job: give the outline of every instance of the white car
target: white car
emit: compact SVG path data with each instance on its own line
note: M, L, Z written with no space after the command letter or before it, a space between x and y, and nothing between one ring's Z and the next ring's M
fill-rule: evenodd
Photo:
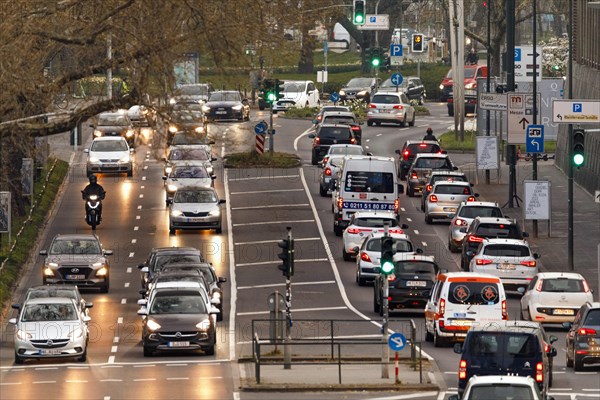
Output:
M187 162L196 161L204 164L209 174L213 174L214 170L212 162L217 160L217 158L211 156L209 146L201 145L181 145L177 146L171 146L169 153L165 160L165 175L171 172L174 165L181 165Z
M380 267L381 249L381 237L385 234L382 232L374 232L369 234L357 251L356 261L357 265L356 276L356 281L359 286L364 286L368 280L374 280L379 274L375 269ZM422 253L422 249L416 249L407 234L395 233L389 233L394 240L394 244L396 249L396 253Z
M18 317L10 319L9 323L15 325L14 343L15 357L15 364L22 364L25 359L36 358L72 357L82 362L86 362L88 339L89 335L88 324L91 318L82 314L72 298L54 297L52 298L44 298L30 299L21 306L17 304L12 307L20 311Z
M209 174L202 162L190 162L180 165L174 166L169 174L163 176L163 180L165 180L166 202L167 206L171 204L175 192L180 188L188 186L207 187L213 187L216 176Z
M553 400L554 398L550 396L544 396L540 391L537 382L530 376L496 375L486 375L480 376L474 375L468 382L462 397L456 394L449 397L448 400L508 399L523 400L523 399L532 400Z
M587 282L583 276L577 273L559 272L546 272L544 273L539 273L532 279L527 291L526 291L521 299L521 319L534 321L542 323L554 323L573 322L581 306L587 302L593 302L593 295Z
M328 151L323 158L321 164L321 168L319 176L319 192L321 196L325 196L331 192L331 180L336 176L339 164L346 155L364 155L365 153L364 149L359 145L345 144L336 144L330 146Z
M528 243L524 240L512 239L483 239L476 252L470 261L469 268L470 272L487 273L499 277L506 289L512 288L527 287L529 283L538 272L537 259L541 257L536 253L532 253Z
M283 87L283 98L275 102L272 107L274 113L281 111L285 111L290 108L316 107L320 107L320 98L319 91L316 87L313 81L291 81L285 80Z
M192 229L196 230L205 229L214 229L218 235L222 232L222 219L221 204L225 204L225 200L219 199L214 188L198 187L191 187L187 187L179 188L175 193L171 205L169 215L169 234L175 234L177 229Z
M394 212L386 211L361 211L353 214L349 222L348 226L343 232L343 259L350 262L357 254L356 248L360 248L363 241L367 236L373 232L384 232L384 224L389 224L389 234L400 234L404 233L402 229L408 228L404 225L399 227L397 217Z
M89 149L83 151L88 154L86 166L86 177L96 172L105 173L127 173L128 178L133 175L133 149L130 148L126 139L119 136L105 136L95 138L92 142Z

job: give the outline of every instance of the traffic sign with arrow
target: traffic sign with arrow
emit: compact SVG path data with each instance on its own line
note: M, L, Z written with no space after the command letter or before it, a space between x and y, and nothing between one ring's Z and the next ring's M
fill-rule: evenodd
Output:
M544 152L544 125L527 125L526 153L540 153Z
M527 144L526 131L527 127L533 120L534 109L533 107L534 99L533 94L525 93L516 93L512 92L506 94L507 98L507 114L508 112L507 141L508 144ZM537 119L541 120L541 116L539 112L541 104L540 94L538 92L537 96L536 107L538 111Z

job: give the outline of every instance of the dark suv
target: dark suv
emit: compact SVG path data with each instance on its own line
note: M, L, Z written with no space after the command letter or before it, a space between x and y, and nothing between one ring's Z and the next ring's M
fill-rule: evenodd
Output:
M522 240L529 236L527 232L523 232L519 224L515 219L487 217L476 217L468 228L461 228L461 232L466 233L462 243L461 268L465 271L469 271L469 263L476 252L481 242L487 238L494 238L517 239Z
M394 152L399 155L399 164L398 173L401 180L405 180L408 172L416 155L422 153L437 153L441 154L443 153L439 144L437 141L411 140L407 140L401 149Z
M307 136L313 140L312 145L312 154L311 161L312 165L317 165L322 159L332 144L357 144L357 141L351 128L349 125L333 124L320 124L317 128L315 133Z
M453 351L461 355L458 374L458 392L461 397L471 376L504 375L531 376L537 383L544 396L552 385L553 358L557 353L555 348L551 346L558 338L552 335L547 337L543 327L538 322L514 321L498 321L479 326L474 326L468 331L464 344L456 343Z
M159 248L153 248L148 256L147 260L143 263L138 264L138 268L141 272L141 285L142 289L146 289L147 282L152 280L156 274L160 272L165 264L172 263L201 263L205 261L201 251L192 247L161 247Z
M586 363L596 363L600 362L600 302L586 302L580 309L573 323L566 322L562 325L570 329L566 338L566 363L567 367L573 367L575 371L581 371Z
M393 84L391 78L389 78L381 84L377 92L393 92L400 91L405 93L409 99L416 101L419 105L423 105L426 97L426 91L424 86L420 78L416 76L403 77L403 81L401 85L397 86Z
M359 77L357 78L353 78L339 91L340 99L341 101L352 100L361 100L369 104L372 93L374 93L379 82L379 78L367 77Z

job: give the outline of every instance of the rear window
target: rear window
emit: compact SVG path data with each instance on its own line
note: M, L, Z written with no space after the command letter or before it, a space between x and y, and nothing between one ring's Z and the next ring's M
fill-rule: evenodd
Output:
M403 261L397 263L395 269L395 273L424 274L431 274L435 275L437 272L434 264L429 262L419 261Z
M488 305L497 304L500 300L498 284L494 283L480 282L452 282L450 285L448 299L452 303L458 304L481 305Z
M455 182L468 182L466 176L462 175L435 175L431 176L431 184L442 181Z
M468 343L467 352L475 357L497 356L498 353L502 353L505 357L520 358L528 358L537 357L539 344L537 338L534 334L510 332L477 332L475 335L474 333Z
M385 193L394 193L394 187L395 183L393 178L393 173L389 172L350 171L346 173L345 186L345 191L350 192L362 192Z
M360 218L354 219L353 224L360 227L367 227L380 228L384 227L384 223L388 223L391 227L399 225L395 218L375 218L371 217L369 218Z
M484 255L493 256L503 256L522 257L526 257L530 256L530 251L529 247L520 245L500 244L493 244L485 246L483 253Z
M406 240L394 238L394 243L396 247L396 252L398 253L413 252L413 247L411 242ZM366 251L372 251L381 252L381 239L380 238L369 240L366 246Z
M583 283L581 280L561 278L557 278L555 279L544 279L542 283L542 291L549 292L584 292Z
M364 153L363 152L362 148L358 147L331 147L329 151L330 156L331 155L361 155Z
M152 269L155 271L160 271L164 265L171 263L175 264L175 263L179 264L184 263L198 263L202 262L200 255L183 255L171 254L169 255L159 255L154 258L153 267Z
M495 217L499 218L503 217L501 210L497 207L473 206L469 206L467 207L461 207L459 214L459 217L474 219L478 216L483 217Z
M341 128L336 128L330 127L332 128L326 127L328 128L322 128L319 132L319 137L322 139L347 139L352 137L350 131L347 127Z
M407 150L412 154L423 153L437 153L441 150L439 146L435 144L419 143L417 144L411 144L407 146Z
M525 385L521 385L498 383L492 384L479 384L472 387L469 393L469 399L477 400L478 399L494 399L517 400L534 400L538 398L533 392L531 387Z
M435 190L435 194L439 194L460 195L472 195L471 186L444 185L436 185Z
M521 238L521 237L515 224L490 224L484 223L479 225L476 232L478 236L488 237L503 238Z
M446 169L450 169L450 165L449 161L445 158L420 158L416 160L415 167L417 168L440 169L444 168Z
M394 95L376 95L372 97L371 103L382 104L396 104L400 103L400 99L398 96Z
M326 116L323 121L323 123L330 123L337 124L335 123L346 124L352 124L356 123L355 119L353 117L349 116Z
M594 309L589 312L587 316L583 325L588 326L600 326L600 309Z

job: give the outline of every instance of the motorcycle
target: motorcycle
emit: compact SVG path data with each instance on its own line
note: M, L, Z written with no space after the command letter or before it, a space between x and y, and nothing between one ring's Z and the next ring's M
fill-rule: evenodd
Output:
M100 210L101 200L99 196L95 194L89 194L85 200L86 201L85 205L86 215L85 220L86 218L86 223L92 227L92 231L96 229L96 226L100 224L101 218Z

